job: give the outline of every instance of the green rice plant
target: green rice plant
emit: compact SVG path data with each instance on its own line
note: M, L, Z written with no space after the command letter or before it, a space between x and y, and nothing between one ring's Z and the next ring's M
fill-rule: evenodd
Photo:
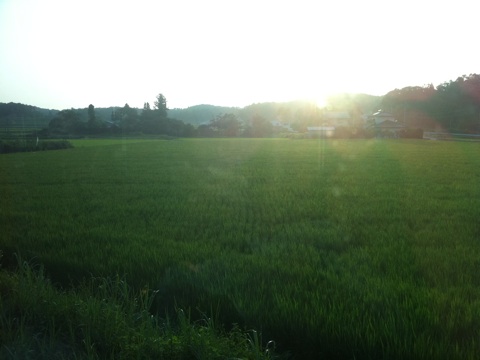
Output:
M290 353L297 358L431 358L468 359L480 352L478 341L480 317L478 281L480 193L478 143L368 140L202 139L172 141L111 139L107 140L74 140L75 148L65 152L25 153L0 156L0 248L5 252L4 267L16 267L13 253L18 251L44 266L44 274L58 287L101 296L128 310L133 319L115 318L116 311L103 312L117 328L136 320L148 329L150 322L163 326L156 316L168 315L174 324L179 321L176 309L193 309L188 322L201 333L199 342L188 348L177 334L165 343L173 349L207 355L211 328L256 328L266 341L274 339L277 351ZM75 337L97 339L90 344L110 343L109 350L122 347L109 339L118 337L112 328L101 327L106 318L97 315L110 305L101 302L81 311L92 315L88 328L66 327ZM130 355L142 346L158 349L150 336L129 346ZM204 310L214 308L219 311L213 325L205 321ZM55 329L62 323L55 319Z

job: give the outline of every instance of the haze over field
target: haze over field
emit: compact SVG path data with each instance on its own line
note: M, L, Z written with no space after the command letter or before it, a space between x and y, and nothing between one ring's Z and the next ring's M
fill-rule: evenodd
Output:
M253 103L269 101L285 101L303 98L321 102L328 93L344 91L382 95L397 87L435 85L463 74L479 73L480 52L476 43L477 14L468 0L459 0L454 2L350 0L340 1L218 1L214 0L148 1L36 1L0 0L0 42L3 46L0 61L0 102L20 102L46 108L83 108L91 103L98 107L128 104L139 108L161 91L168 97L170 109L206 103L227 106L243 106Z

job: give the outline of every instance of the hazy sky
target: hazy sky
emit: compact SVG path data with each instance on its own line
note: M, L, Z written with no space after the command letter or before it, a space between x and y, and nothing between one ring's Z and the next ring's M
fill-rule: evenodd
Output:
M382 95L395 88L432 83L436 85L464 74L480 73L480 59L478 5L472 0L439 1L421 0L293 0L289 1L247 0L134 0L130 1L82 0L0 0L0 102L17 102L55 109L82 108L92 104L98 107L130 105L141 108L146 101L152 103L159 92L166 96L170 108L204 104L243 106L256 102L293 100L302 98L320 101L329 93L344 91Z

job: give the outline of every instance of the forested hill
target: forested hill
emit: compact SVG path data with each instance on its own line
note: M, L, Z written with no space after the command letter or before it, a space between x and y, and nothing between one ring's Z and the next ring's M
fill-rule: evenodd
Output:
M406 126L428 129L444 129L452 132L473 133L480 133L480 75L476 74L462 75L454 81L445 82L435 87L431 84L424 86L413 86L392 90L383 97L382 108L392 113L397 120L404 122Z
M196 126L207 123L219 115L227 113L232 113L237 115L240 109L235 107L227 107L211 105L203 104L193 106L183 109L179 109L177 108L168 110L168 117L183 121L184 123L188 123Z
M60 110L46 109L24 104L11 102L9 103L0 103L0 127L4 128L13 127L19 127L40 129L48 127L49 123ZM208 122L221 114L230 113L239 114L240 108L216 106L212 105L197 105L182 109L174 109L168 110L168 117L182 121L194 125L198 125ZM101 120L106 121L110 121L113 113L122 107L118 106L113 106L105 108L95 108L96 117ZM75 109L81 120L86 122L88 118L88 107L80 109ZM140 113L142 109L135 109Z
M47 127L50 121L58 112L58 110L44 109L33 106L10 102L11 103L0 103L0 128L22 128L39 129Z
M182 109L174 109L168 110L168 116L196 126L209 123L210 121L223 114L234 114L240 121L247 122L254 117L260 117L270 121L278 121L288 123L297 123L310 122L313 113L318 112L319 108L318 104L308 101L296 100L298 101L280 102L267 102L251 104L242 108L236 107L226 107L210 105L198 105ZM329 98L326 105L329 109L334 110L365 113L369 113L377 110L381 103L382 97L363 94L349 94L345 93L336 95Z

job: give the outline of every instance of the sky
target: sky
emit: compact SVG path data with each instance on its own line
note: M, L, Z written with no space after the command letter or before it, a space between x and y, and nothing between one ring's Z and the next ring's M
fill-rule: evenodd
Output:
M328 95L343 92L383 95L394 89L409 86L437 85L465 74L480 73L480 48L478 44L478 8L472 0L439 1L423 0L239 0L134 0L130 1L88 0L0 0L0 102L17 102L52 109L119 106L143 107L144 102L153 103L157 94L161 93L166 97L168 108L181 108L201 104L242 107L254 103L271 101L310 100L322 105Z

